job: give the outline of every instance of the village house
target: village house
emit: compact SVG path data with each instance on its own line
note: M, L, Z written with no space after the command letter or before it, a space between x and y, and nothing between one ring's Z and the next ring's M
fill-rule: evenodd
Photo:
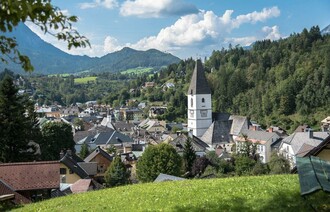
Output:
M279 142L280 142L281 138L277 133L271 132L261 131L254 129L251 129L247 130L242 130L241 135L241 136L236 137L235 141L236 145L236 152L240 152L241 148L243 148L244 142L249 142L255 145L256 145L257 151L256 152L259 156L260 161L263 163L268 163L270 160L271 153L273 149L272 146Z
M279 148L279 153L283 155L285 158L289 160L292 169L296 164L296 157L303 157L306 155L316 147L317 147L330 135L326 132L315 132L314 133L312 129L310 129L303 132L295 132L282 140L282 142Z
M76 143L75 148L76 152L80 152L82 144L84 143L88 145L89 149L94 149L99 146L103 149L106 149L112 146L113 146L120 152L125 152L126 145L130 145L133 143L133 139L126 135L117 131L112 129L108 129L108 131L104 132L97 133L95 136L88 136L81 140Z
M40 162L31 162L9 163L0 163L0 189L0 196L10 193L15 195L14 200L13 198L14 203L27 203L31 201L35 201L43 199L47 199L51 197L51 190L56 189L60 187L60 163L57 161L44 161ZM16 196L17 192L19 195Z
M97 163L93 162L86 162L80 158L74 153L70 150L69 150L65 153L61 152L60 157L60 169L59 167L60 173L59 172L60 176L61 183L73 184L74 183L80 179L90 179L94 177L97 173Z
M98 146L98 147L85 158L84 161L88 163L90 162L94 162L97 163L97 174L95 175L95 179L99 182L103 182L104 180L104 175L108 167L109 167L113 160L114 156L112 155L111 155Z
M322 131L327 132L329 132L330 130L330 116L327 117L321 121L321 127Z

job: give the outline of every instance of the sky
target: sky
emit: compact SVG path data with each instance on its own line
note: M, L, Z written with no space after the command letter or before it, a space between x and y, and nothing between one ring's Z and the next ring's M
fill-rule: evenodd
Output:
M274 40L286 37L293 33L299 33L305 28L309 29L317 24L321 30L330 24L330 0L324 0L193 0L69 0L52 0L53 5L59 7L62 12L67 15L76 15L79 20L74 26L80 33L88 38L91 44L91 48L82 48L67 50L66 45L63 41L58 41L51 36L42 33L31 23L27 25L44 40L66 52L76 55L87 55L93 57L100 57L112 52L118 51L124 47L128 47L140 50L156 49L170 53L182 59L198 57L202 58L210 56L213 50L219 50L223 48L228 48L229 44L234 45L247 46L257 40L269 39Z

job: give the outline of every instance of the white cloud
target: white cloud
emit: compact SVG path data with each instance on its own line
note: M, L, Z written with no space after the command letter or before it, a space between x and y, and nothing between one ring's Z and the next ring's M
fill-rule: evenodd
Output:
M104 41L104 51L105 53L109 53L120 50L123 47L121 46L120 46L117 39L113 37L109 36L107 36Z
M276 40L280 39L282 37L280 33L279 29L280 28L276 25L272 27L266 26L262 28L262 31L267 34L265 37L265 39Z
M280 11L276 6L271 8L264 8L261 12L254 11L254 12L232 18L233 10L227 10L222 16L218 16L211 11L200 11L200 13L183 16L172 25L168 27L161 29L157 35L143 38L136 43L131 45L131 47L139 49L145 49L156 48L165 51L170 51L192 46L198 46L213 45L217 43L226 43L231 39L233 42L241 45L251 43L255 41L256 37L252 36L243 38L234 38L226 39L233 29L238 28L243 24L254 24L258 22L263 22L271 18L279 16Z
M130 0L126 0L121 6L120 10L120 14L124 16L134 16L147 18L148 17L159 17L175 15L184 15L194 13L198 13L198 9L192 4L183 2L183 0Z
M118 7L118 3L117 0L94 0L93 2L89 2L81 3L80 5L80 9L87 9L99 7L104 7L108 9L112 9L116 7Z
M230 44L234 45L233 46L237 45L244 46L248 46L250 45L257 40L259 39L255 36L248 36L246 37L230 38L226 38L225 41L225 43Z

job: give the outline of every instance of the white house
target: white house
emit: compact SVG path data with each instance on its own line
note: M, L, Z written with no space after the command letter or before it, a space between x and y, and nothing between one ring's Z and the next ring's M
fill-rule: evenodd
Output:
M270 160L271 153L272 149L272 146L280 140L280 136L276 133L272 132L261 131L251 130L242 130L241 135L241 136L236 137L235 141L238 153L244 142L250 142L257 145L257 154L259 154L261 162L264 163L268 163ZM243 135L247 136L247 141L246 140Z
M306 132L296 132L287 137L283 139L281 144L279 148L279 153L281 154L290 161L291 168L293 168L296 164L296 157L298 156L302 157L304 156L313 149L318 146L323 140L329 136L330 135L326 132L314 132L310 130Z

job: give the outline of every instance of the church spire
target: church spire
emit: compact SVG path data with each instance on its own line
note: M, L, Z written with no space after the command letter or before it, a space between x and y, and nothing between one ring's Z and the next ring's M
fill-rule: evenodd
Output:
M202 63L200 59L199 58L196 62L195 67L191 80L188 92L188 95L205 94L211 94L211 90L209 86L205 76L203 67Z

